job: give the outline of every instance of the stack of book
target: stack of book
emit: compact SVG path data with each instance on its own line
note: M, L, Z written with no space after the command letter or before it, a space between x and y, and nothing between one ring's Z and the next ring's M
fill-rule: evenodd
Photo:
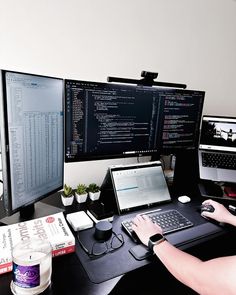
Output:
M62 212L52 215L10 225L2 226L0 228L0 274L8 272L12 270L12 256L11 252L13 247L21 241L27 240L31 238L37 238L47 240L51 243L52 249L52 253L53 257L71 253L75 251L75 239L66 221Z

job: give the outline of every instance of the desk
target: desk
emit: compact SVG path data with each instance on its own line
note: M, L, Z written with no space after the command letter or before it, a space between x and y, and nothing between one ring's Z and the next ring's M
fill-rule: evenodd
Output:
M44 292L46 294L66 294L71 295L75 294L90 295L104 295L109 293L121 278L123 276L120 276L98 284L92 283L89 279L77 255L75 253L67 255L53 258L53 263L52 284L50 289ZM164 205L162 206L170 207L174 205L179 211L184 213L187 217L194 218L194 222L197 224L203 224L205 221L196 210L196 207L201 204L202 200L199 196L191 196L192 198L191 203L185 204L181 204L173 197L173 203ZM199 235L199 239L193 240L188 243L187 242L179 246L179 247L195 254L197 251L196 249L202 245L205 245L212 240L223 240L222 245L225 241L225 237L229 237L229 233L227 229L222 228L220 232L207 236L203 236ZM0 275L0 295L10 295L11 293L9 286L11 279L11 273ZM46 203L63 207L61 204L60 198L56 195L45 199ZM76 210L82 210L84 205L74 204L73 206L66 209L67 214ZM142 266L144 267L148 264L144 262L137 262L137 267ZM118 227L118 221L123 217L116 216L116 223ZM123 248L125 252L128 249ZM128 235L124 238L128 239ZM219 243L217 245L218 248ZM158 261L157 266L158 268Z

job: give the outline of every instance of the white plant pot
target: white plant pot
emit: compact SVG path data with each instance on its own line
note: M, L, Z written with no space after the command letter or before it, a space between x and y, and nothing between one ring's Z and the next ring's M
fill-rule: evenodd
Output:
M98 200L100 196L100 191L94 193L93 192L89 192L89 196L92 201Z
M72 205L72 204L74 200L74 195L72 195L69 197L65 197L62 195L61 194L61 199L64 206L68 206Z
M87 193L83 194L79 194L75 192L75 196L78 203L82 203L86 202L87 198L88 193L87 195Z

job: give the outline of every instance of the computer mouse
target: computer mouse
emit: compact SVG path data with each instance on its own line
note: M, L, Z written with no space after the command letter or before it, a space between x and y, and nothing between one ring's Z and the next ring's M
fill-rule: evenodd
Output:
M215 210L215 209L212 205L208 204L202 204L200 207L200 209L201 213L205 211L210 212L214 212Z

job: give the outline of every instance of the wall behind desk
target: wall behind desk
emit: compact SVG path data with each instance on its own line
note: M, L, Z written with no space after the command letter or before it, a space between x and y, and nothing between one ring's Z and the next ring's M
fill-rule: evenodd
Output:
M121 0L117 1L103 0L98 1L66 0L43 0L39 1L25 0L0 0L0 68L15 70L75 79L98 81L105 82L108 75L120 77L139 78L142 70L159 72L159 81L186 83L188 88L206 90L204 113L222 115L235 115L236 99L235 101L236 85L235 81L236 73L236 0ZM83 182L92 181L100 182L108 165L124 161L124 160L69 164L65 164L65 181L70 182L74 185L79 181Z

